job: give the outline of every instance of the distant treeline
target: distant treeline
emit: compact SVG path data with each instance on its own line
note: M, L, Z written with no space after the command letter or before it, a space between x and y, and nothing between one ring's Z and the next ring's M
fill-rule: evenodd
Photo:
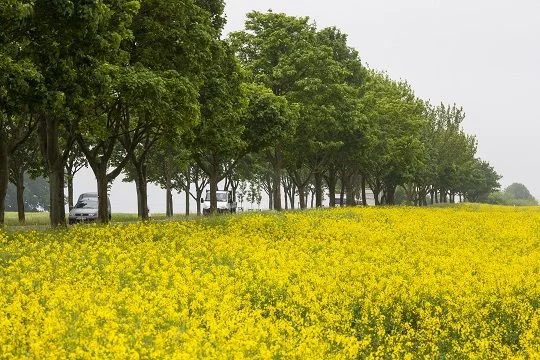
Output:
M225 22L223 0L62 1L8 0L0 3L0 205L4 203L8 181L18 184L25 172L47 178L50 186L50 220L52 226L65 226L64 187L68 183L69 203L73 205L73 176L82 166L89 166L96 176L102 222L108 222L107 194L110 183L121 174L135 182L140 218L148 217L147 183L157 183L167 191L167 215L173 215L172 190L182 191L198 200L207 184L211 191L211 209L216 209L216 190L221 180L233 191L248 184L269 193L271 208L278 210L298 204L304 209L308 191L314 191L316 207L322 205L324 190L329 193L330 205L334 207L337 192L352 205L356 198L365 203L365 188L372 189L376 204L394 204L397 187L403 187L407 203L418 205L462 199L480 202L499 186L499 176L489 164L477 157L475 136L463 132L464 110L456 105L433 105L415 96L410 84L364 66L357 51L349 46L346 35L334 27L319 29L306 17L292 17L284 14L249 12L244 29L223 38L221 32ZM4 220L4 208L0 210L0 225ZM195 184L196 192L190 194L190 184Z

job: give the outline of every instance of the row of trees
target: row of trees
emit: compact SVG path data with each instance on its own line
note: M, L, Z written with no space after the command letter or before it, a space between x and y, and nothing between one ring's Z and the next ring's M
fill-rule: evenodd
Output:
M199 200L206 185L210 187L211 209L216 209L216 190L221 181L235 192L245 187L246 182L262 187L269 195L271 209L294 207L296 195L302 208L306 207L307 190L313 188L316 206L322 206L324 188L330 195L330 205L334 207L337 192L352 205L357 197L366 202L365 188L372 188L377 204L394 204L397 186L403 187L410 204L454 201L456 196L475 202L498 187L498 176L488 163L476 158L476 139L462 131L463 110L455 106L434 106L416 97L409 85L363 65L356 50L347 45L347 36L335 28L318 29L307 19L282 14L253 12L247 15L246 28L222 40L224 2L217 0L63 1L27 0L8 0L0 4L0 136L0 203L4 202L7 184L16 172L46 175L50 185L50 221L53 226L65 226L64 189L67 181L70 206L73 202L72 178L83 165L92 168L98 184L100 221L107 222L107 193L109 184L122 173L136 184L139 216L144 219L148 214L146 185L152 181L166 189L167 215L173 215L172 190L185 191L187 207L191 196ZM5 218L1 208L0 224Z

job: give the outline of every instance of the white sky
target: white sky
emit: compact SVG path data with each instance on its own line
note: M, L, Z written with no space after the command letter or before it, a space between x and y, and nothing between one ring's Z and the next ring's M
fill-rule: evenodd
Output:
M418 96L434 103L456 104L463 107L467 116L463 125L468 133L475 134L479 142L478 155L491 163L503 178L501 182L504 187L514 182L521 182L540 200L540 115L537 109L540 102L540 5L538 0L495 1L481 0L431 0L397 0L369 1L335 0L331 1L265 0L253 1L227 0L226 11L228 22L224 33L243 29L246 13L252 10L281 12L296 16L308 16L320 27L335 26L348 35L350 45L358 50L363 62L374 68L387 71L392 78L408 80ZM121 184L118 180L113 186L111 193L113 212L137 212L134 184ZM149 192L149 206L153 212L165 212L164 192L152 186ZM89 169L76 178L75 194L95 189ZM182 196L175 199L175 212L183 207Z

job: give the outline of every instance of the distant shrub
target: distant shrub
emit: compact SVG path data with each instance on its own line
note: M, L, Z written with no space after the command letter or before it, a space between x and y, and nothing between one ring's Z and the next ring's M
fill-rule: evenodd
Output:
M486 203L493 204L507 205L524 206L533 206L538 205L538 201L532 196L526 187L522 184L514 183L501 192L494 192L490 194L485 201Z

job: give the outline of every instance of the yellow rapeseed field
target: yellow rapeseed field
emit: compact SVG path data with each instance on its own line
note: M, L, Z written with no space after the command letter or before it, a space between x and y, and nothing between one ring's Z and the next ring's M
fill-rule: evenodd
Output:
M83 226L60 232L0 234L0 358L70 359L207 358L317 359L436 358L540 358L540 210L536 208L487 207L468 205L444 208L363 208L243 215L193 221L101 227Z

